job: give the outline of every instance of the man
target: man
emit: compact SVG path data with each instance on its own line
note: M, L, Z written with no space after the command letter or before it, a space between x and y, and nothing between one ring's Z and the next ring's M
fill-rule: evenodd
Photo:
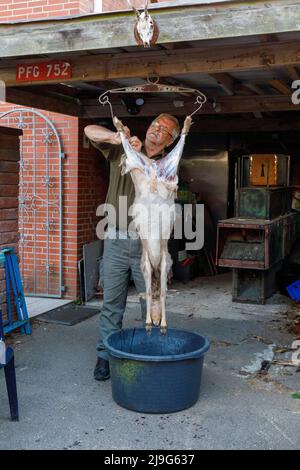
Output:
M104 293L103 306L100 317L100 337L97 346L98 357L94 373L94 378L101 381L110 378L108 354L103 345L103 339L109 334L122 328L122 322L126 304L130 274L132 275L138 294L145 293L145 285L140 266L142 251L142 245L140 239L128 233L128 216L124 224L123 217L114 220L108 219L108 229L107 236L104 242L103 265L103 273ZM134 201L134 187L129 173L123 176L121 174L120 161L124 153L119 134L101 126L90 125L85 128L85 133L93 145L101 151L110 164L110 180L106 203L114 205L117 216L121 205L120 196L127 196L127 208L129 209ZM172 144L178 136L180 131L178 120L173 116L166 114L161 114L152 122L147 131L144 143L136 136L131 137L129 129L125 128L126 135L132 147L137 151L141 151L150 158L158 159L162 157L166 148ZM146 317L146 307L145 300L141 299L142 317L144 321Z

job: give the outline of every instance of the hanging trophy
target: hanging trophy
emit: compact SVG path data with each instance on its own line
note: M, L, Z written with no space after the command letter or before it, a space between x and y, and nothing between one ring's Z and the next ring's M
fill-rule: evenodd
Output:
M127 0L129 4L134 11L137 17L134 27L134 34L137 44L142 45L146 48L156 43L159 35L159 29L157 24L155 20L151 16L148 11L148 0L146 0L145 4L144 11L141 12L136 9L130 0Z

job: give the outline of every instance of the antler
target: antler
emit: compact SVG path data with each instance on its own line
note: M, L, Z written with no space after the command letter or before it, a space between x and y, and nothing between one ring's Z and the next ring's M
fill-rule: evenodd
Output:
M133 6L130 0L127 0L127 2L129 5L133 10L136 14L139 19L140 14L138 10Z

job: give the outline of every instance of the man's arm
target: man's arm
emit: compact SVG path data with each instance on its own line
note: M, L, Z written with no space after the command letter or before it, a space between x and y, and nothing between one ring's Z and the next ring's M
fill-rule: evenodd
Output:
M121 140L118 132L115 132L98 125L87 125L84 130L85 134L88 138L89 139L96 144L100 144L104 143L112 145L119 145L121 144Z
M105 128L105 127L97 125L89 125L85 127L84 131L89 140L94 144L101 146L101 144L117 145L121 145L121 140L119 132L115 132ZM131 137L129 128L125 126L124 131L125 135L134 149L141 152L142 144L139 138L135 136Z

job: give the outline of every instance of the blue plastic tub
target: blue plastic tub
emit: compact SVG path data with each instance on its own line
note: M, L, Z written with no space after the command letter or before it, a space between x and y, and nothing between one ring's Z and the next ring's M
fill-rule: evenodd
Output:
M298 280L291 284L286 288L290 296L293 300L300 300L300 280Z
M116 403L125 408L146 413L168 413L185 409L195 404L199 397L204 355L210 347L208 339L195 332L176 329L168 329L166 335L162 335L159 328L152 328L151 333L147 334L144 327L134 329L126 329L110 334L104 341L105 346L109 352L109 358L111 374L112 394Z

